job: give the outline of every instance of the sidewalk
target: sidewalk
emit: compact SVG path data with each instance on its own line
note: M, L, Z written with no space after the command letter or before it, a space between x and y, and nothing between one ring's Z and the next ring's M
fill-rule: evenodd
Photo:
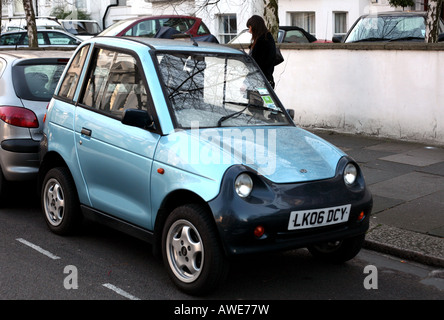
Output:
M367 184L373 195L373 209L368 233L366 239L365 247L374 250L397 256L406 260L411 260L439 267L444 267L444 148L414 143L375 138L358 135L350 135L329 131L316 129L310 131L330 142L341 149L355 159L359 164L364 173Z

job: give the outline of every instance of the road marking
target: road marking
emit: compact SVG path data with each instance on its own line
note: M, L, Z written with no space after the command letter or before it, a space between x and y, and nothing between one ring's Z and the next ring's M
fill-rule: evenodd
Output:
M140 300L140 299L132 295L117 287L109 283L105 283L107 284L103 284L103 286L115 292L120 295L125 297L131 300Z
M60 259L61 258L57 256L46 250L45 250L38 246L24 239L20 238L16 239L16 240L27 246L28 246L41 253L54 260Z

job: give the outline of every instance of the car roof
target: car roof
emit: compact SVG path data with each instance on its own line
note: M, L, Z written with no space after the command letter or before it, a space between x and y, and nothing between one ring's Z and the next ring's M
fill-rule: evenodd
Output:
M197 20L201 20L201 18L196 17L192 16L182 15L159 15L155 16L141 16L133 17L121 20L122 21L129 21L148 20L156 19L171 18L181 18Z
M117 46L128 49L142 45L146 46L153 50L170 51L185 51L221 53L236 54L244 54L240 50L223 45L209 42L195 42L190 39L175 39L177 40L155 38L137 37L110 37L107 36L103 37L96 37L83 42L86 43L92 42L106 45Z
M286 31L291 30L302 30L306 31L302 28L297 26L280 26L279 24L279 29L286 30Z
M78 38L74 35L70 33L63 30L53 29L37 29L37 32L40 33L52 33L56 32L57 33L61 33L75 39L77 39L81 41L82 40ZM27 30L17 30L13 31L3 32L2 31L1 36L5 35L23 33L27 33Z
M76 19L60 19L57 21L64 22L72 22L70 21L77 22L91 22L98 23L98 21L94 20Z
M9 59L13 60L20 59L36 59L43 58L41 59L52 58L69 58L72 56L73 50L32 50L26 49L10 50L12 49L6 50L0 50L0 56Z
M425 16L427 13L423 11L388 11L386 12L380 12L362 15L361 17L366 17L387 16Z

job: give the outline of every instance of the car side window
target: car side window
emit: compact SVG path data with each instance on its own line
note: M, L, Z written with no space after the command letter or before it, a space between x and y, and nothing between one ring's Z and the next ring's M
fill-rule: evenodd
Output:
M125 35L130 36L153 37L154 37L157 31L156 26L155 20L145 20L137 24L126 32Z
M170 18L166 19L161 19L159 20L160 26L165 27L170 27L180 32L186 32L189 28L188 24L186 19L176 18ZM191 25L192 25L194 21L190 24Z
M209 34L211 33L206 25L202 22L201 23L198 29L197 34L200 35Z
M97 49L89 74L87 85L81 103L86 106L118 119L122 118L124 110L131 108L147 110L147 101L148 103L147 91L144 84L142 74L137 61L132 55L105 49Z
M46 45L43 33L39 32L38 31L37 36L38 44L41 45ZM27 45L29 44L29 41L28 36L26 33L23 39L20 44Z
M308 39L307 38L301 31L297 30L290 30L288 31L287 31L283 42L286 43L309 43Z
M61 33L55 32L48 32L47 34L48 36L49 44L54 45L74 45L76 44L76 40L75 39L70 37L67 35Z
M19 40L21 35L20 33L15 33L17 34L12 34L2 35L0 38L0 45L16 45Z
M86 45L80 49L76 55L73 59L67 71L62 83L59 91L58 96L62 98L72 100L77 87L82 68L90 46Z

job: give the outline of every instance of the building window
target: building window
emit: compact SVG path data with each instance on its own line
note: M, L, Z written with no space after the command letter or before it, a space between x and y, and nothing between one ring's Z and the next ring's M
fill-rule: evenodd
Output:
M76 0L75 3L75 5L78 11L79 10L86 11L87 9L86 1L84 0Z
M237 35L237 22L236 15L234 14L228 14L226 15L220 15L219 18L219 41L224 44L227 43L233 38Z
M291 22L292 26L296 26L300 27L304 29L308 32L313 35L315 35L316 31L316 17L315 12L294 12L292 13L291 14Z
M345 12L335 12L334 15L334 36L343 35L345 35L346 34L348 29L347 26L347 13Z

